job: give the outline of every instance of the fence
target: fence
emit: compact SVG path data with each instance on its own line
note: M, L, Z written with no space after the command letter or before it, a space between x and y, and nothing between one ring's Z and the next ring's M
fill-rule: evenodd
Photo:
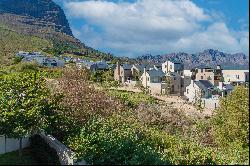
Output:
M4 135L0 135L0 154L4 154L10 152L15 151L19 149L19 139L9 138L6 137L6 139ZM27 138L23 138L22 141L22 147L24 148L29 146L30 144L28 136Z

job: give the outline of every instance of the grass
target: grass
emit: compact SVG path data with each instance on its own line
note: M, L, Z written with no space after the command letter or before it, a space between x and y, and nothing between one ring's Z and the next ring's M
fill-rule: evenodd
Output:
M29 148L25 148L24 150L23 148L23 154L22 158L19 158L19 156L18 151L11 152L4 154L0 155L0 165L38 165L38 164L33 158L31 152Z

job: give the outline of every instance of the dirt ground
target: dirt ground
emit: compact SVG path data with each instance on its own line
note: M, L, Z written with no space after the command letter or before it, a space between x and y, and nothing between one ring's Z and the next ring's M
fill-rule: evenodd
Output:
M173 107L183 111L188 115L192 115L205 116L211 116L212 114L212 110L208 109L203 109L205 110L200 111L197 109L191 104L186 101L180 97L178 96L168 96L164 95L160 96L156 95L151 95L154 97L167 103L168 104L172 105ZM125 86L116 88L111 88L109 89L125 90L135 92L142 92L141 90L135 87L131 86Z

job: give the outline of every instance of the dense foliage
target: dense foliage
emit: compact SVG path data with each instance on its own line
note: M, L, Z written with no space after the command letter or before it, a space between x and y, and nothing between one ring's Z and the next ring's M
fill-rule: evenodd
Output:
M13 73L8 75L4 74L0 76L0 134L4 134L9 137L18 138L20 139L20 157L22 147L21 140L23 137L31 135L39 131L44 128L48 125L48 118L50 114L50 110L53 109L54 105L53 97L50 94L49 90L47 89L45 79L41 77L40 73L33 72L28 73Z
M85 159L89 164L200 164L247 164L249 161L249 122L248 118L249 114L249 95L248 88L240 87L236 88L229 96L221 99L221 105L215 112L212 119L208 119L200 117L189 116L172 107L171 105L167 105L146 94L114 90L97 90L91 84L91 75L87 70L83 69L66 68L61 71L54 69L50 71L44 71L39 75L35 76L35 70L29 74L15 70L16 74L6 73L2 73L0 87L2 97L0 101L11 103L15 98L15 93L12 94L8 93L9 88L17 89L22 92L30 88L35 94L26 96L28 105L24 105L26 109L19 117L27 124L33 126L32 129L25 128L25 130L31 131L43 128L48 132L64 143L75 152L79 160ZM17 131L4 121L0 121L0 125L1 133L5 134L9 131ZM7 115L9 120L17 115L12 117L13 108L10 112L1 111L0 116L6 119ZM59 73L48 79L49 75L44 74L45 72ZM12 97L7 101L5 97L7 94ZM49 101L40 105L45 98ZM5 110L6 104L0 104ZM40 90L36 91L36 87L40 87ZM45 70L43 69L37 68L37 70ZM32 123L36 121L36 126ZM19 126L23 126L21 122Z

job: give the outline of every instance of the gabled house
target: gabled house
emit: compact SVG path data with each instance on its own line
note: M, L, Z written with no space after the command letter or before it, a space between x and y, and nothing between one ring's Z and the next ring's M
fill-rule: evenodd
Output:
M166 77L164 72L163 71L156 68L156 67L148 70L147 71L145 67L144 70L144 71L141 77L141 81L143 86L147 89L149 93L160 94L165 93L165 85L166 87L165 81Z
M140 80L140 78L144 71L144 67L145 68L147 72L150 68L154 68L154 66L147 65L143 64L134 64L131 69L132 73L132 80L136 81Z
M127 81L132 79L132 70L131 72L132 65L128 64L121 64L118 62L114 71L114 79L121 83L125 83Z
M195 103L200 105L202 108L206 108L212 110L213 110L219 106L219 98L221 97L219 94L217 89L216 88L210 81L206 80L201 80L197 81L191 80L191 84L190 85L186 87L186 92L185 90L184 94L189 102Z
M191 80L191 84L190 85L186 87L186 91L184 93L185 96L187 97L188 101L192 102L198 100L202 98L211 98L212 96L212 92L214 88L214 85L209 81L205 80L201 80L197 81Z
M162 71L165 73L171 72L175 72L181 75L182 77L184 69L184 64L179 61L173 60L169 60L167 61L166 62L162 64Z

